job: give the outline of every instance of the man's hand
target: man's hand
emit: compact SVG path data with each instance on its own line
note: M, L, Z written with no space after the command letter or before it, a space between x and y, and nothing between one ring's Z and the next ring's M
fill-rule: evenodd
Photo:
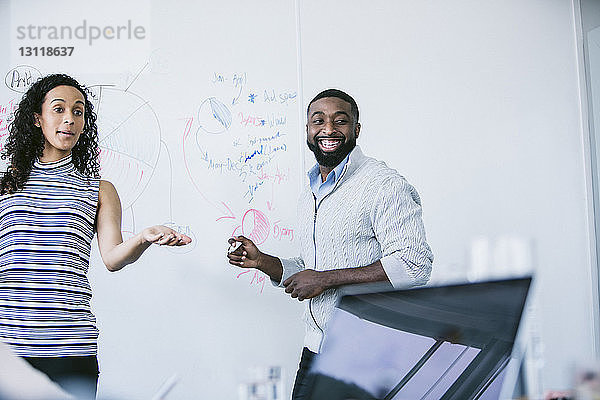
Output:
M239 241L241 244L236 250L227 254L230 264L236 266L244 268L254 268L259 269L259 260L261 253L254 243L249 239L243 236L237 236L228 240L229 246L236 246Z
M285 281L283 283L286 288L285 291L291 294L291 297L296 298L300 301L318 296L324 291L329 288L325 278L326 271L322 272L308 269L293 275Z

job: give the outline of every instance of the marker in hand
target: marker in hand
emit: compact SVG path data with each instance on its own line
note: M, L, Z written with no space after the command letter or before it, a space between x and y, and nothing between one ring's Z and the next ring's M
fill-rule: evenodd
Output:
M230 239L230 242L229 247L227 253L230 254L236 251L242 246L242 242L239 242L232 239ZM231 241L232 240L234 241Z

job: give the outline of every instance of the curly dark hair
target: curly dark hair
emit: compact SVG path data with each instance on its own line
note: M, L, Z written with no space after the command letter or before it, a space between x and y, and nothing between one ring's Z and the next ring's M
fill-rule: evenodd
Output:
M14 118L9 127L9 135L3 151L0 158L9 160L9 167L0 180L0 194L10 194L22 189L28 179L35 161L42 157L45 144L45 140L41 128L35 125L35 114L41 114L41 108L47 93L56 87L64 85L74 87L82 93L85 101L84 119L85 118L83 131L71 152L74 166L78 171L87 176L95 178L100 178L99 151L98 136L96 122L96 115L87 95L87 89L70 76L63 74L51 74L36 81L23 96L14 114Z

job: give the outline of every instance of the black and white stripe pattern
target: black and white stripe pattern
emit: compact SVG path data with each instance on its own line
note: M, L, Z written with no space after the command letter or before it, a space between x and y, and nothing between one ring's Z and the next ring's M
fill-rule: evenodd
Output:
M90 309L91 289L86 275L89 265L90 250L98 199L99 180L85 177L74 168L71 155L58 161L50 163L35 163L28 181L22 191L0 197L0 341L7 343L19 356L44 357L96 355L98 334L95 318Z

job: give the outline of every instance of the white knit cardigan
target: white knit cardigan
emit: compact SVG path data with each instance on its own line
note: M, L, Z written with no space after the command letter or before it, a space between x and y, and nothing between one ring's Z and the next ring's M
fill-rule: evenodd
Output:
M365 156L356 145L332 191L317 203L309 185L301 194L298 205L298 235L301 252L300 258L281 259L283 267L282 279L279 286L289 277L305 268L319 271L366 266L380 260L391 284L396 288L426 284L430 277L433 255L427 243L421 216L421 203L417 191L395 170L387 167L385 163ZM314 352L319 352L326 328L338 299L338 289L331 289L318 296L307 301L303 318L306 326L304 345Z

